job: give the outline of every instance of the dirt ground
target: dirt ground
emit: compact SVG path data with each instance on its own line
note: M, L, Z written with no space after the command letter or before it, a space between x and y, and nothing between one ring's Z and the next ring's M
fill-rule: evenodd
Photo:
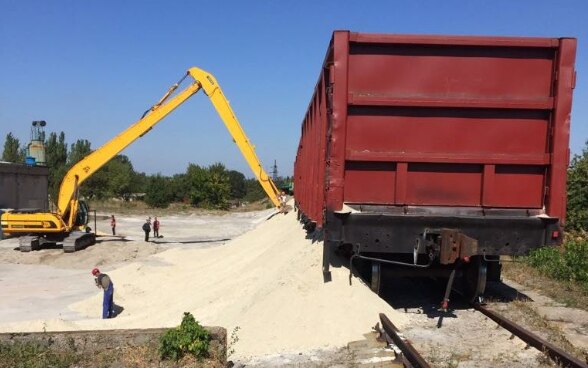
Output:
M387 290L382 299L370 291L363 281L354 276L349 284L349 270L345 267L332 267L332 282L325 283L321 273L322 242L308 235L296 220L296 213L274 215L273 210L240 213L167 215L160 217L162 237L145 243L141 226L149 214L117 214L117 236L106 235L110 232L108 213L98 216L97 229L100 236L97 244L79 252L65 255L59 247L27 253L18 252L18 239L0 240L0 332L27 332L170 327L179 324L183 312L189 311L204 325L226 327L228 334L229 359L240 365L317 367L334 365L343 366L369 364L376 358L387 363L391 357L388 350L379 359L371 353L373 347L365 342L380 313L385 313L435 366L536 366L544 363L538 351L527 349L526 345L469 308L458 308L442 316L435 311L442 291L401 281ZM561 328L571 340L585 340L585 324L577 321L586 319L559 305L542 303L540 313L561 324ZM100 320L102 296L89 272L94 266L112 276L115 286L115 302L120 313L114 320ZM537 301L542 299L528 290L523 291ZM354 351L350 346L359 346L364 350Z
M244 213L232 213L224 216L208 215L167 216L160 218L162 238L144 242L141 226L145 219L143 215L119 215L117 232L121 237L103 236L98 244L73 254L65 254L58 248L26 253L17 251L17 238L0 241L0 332L21 332L170 327L178 325L184 312L189 311L204 325L226 327L229 337L229 359L250 365L282 365L284 357L309 356L334 357L352 341L363 341L377 321L380 312L386 313L400 327L405 318L371 291L356 277L350 286L348 269L344 267L332 268L332 282L325 283L321 271L322 243L308 236L296 219L295 213L273 215L273 210ZM115 287L114 300L121 312L115 319L100 320L102 299L101 291L95 288L90 271L95 265L112 277ZM97 225L99 234L109 231L109 221L105 213ZM316 366L309 361L303 366ZM353 359L358 354L346 354Z
M123 217L117 216L117 237L107 236L100 236L96 245L72 254L64 254L61 248L41 250L24 254L18 251L18 239L14 238L0 241L0 299L3 303L0 307L0 324L21 321L51 319L56 318L70 320L81 317L79 313L72 311L67 305L96 294L98 290L94 287L90 270L94 267L99 267L102 271L107 273L129 262L146 260L150 256L172 248L204 248L220 246L236 236L248 231L271 214L272 210L232 214L224 216L204 215L171 216L160 218L161 226L160 233L163 237L144 242L144 234L141 227L146 218L141 215ZM107 234L111 231L109 218L106 214L97 216L97 226L98 234Z

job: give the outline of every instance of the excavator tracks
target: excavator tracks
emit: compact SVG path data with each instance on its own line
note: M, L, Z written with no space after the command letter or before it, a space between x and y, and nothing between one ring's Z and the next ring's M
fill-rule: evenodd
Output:
M40 240L38 236L21 236L19 239L19 250L22 252L26 252L35 251L40 249Z
M63 249L65 253L71 253L83 249L96 243L96 235L93 233L88 233L80 231L74 231L69 234L69 236L64 239L63 244Z

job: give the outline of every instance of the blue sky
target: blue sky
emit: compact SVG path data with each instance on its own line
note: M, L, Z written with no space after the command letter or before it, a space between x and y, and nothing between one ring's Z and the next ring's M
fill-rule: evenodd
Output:
M491 1L391 1L280 1L276 0L238 1L54 1L0 0L0 148L7 133L12 131L23 143L29 140L31 121L43 119L48 122L47 131L64 131L69 144L80 138L89 139L96 149L139 118L190 66L199 66L216 76L267 170L277 159L279 174L291 175L302 119L314 88L332 31L340 28L363 32L392 33L578 37L577 69L578 75L574 98L570 147L573 153L579 153L588 137L588 21L588 1L495 0ZM250 176L247 166L207 98L199 93L123 152L131 158L136 170L167 175L183 172L189 162L206 165L219 161Z

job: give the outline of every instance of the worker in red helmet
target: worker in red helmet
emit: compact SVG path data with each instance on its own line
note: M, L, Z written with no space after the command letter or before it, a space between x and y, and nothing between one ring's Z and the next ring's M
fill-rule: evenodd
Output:
M114 306L113 299L114 287L112 282L109 276L105 273L101 273L98 268L94 268L91 273L95 278L96 287L104 289L103 302L103 309L102 318L105 319L114 317Z

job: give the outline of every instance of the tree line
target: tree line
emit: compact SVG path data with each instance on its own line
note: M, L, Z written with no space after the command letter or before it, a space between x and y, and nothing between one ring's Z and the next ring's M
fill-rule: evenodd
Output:
M117 155L85 181L79 190L82 197L99 200L113 198L128 200L139 194L149 206L163 208L174 202L181 202L197 207L215 209L228 209L232 202L252 202L265 198L265 193L256 179L248 179L240 171L228 170L221 162L205 167L190 163L184 173L168 176L157 174L150 175L135 171L129 158L124 155ZM79 139L68 146L64 132L57 133L51 132L48 137L44 137L46 162L49 172L49 193L52 203L56 201L62 179L70 168L93 151L89 140ZM12 133L7 133L2 156L2 161L21 163L25 161L26 149ZM289 182L290 178L278 178L277 185L279 186Z

